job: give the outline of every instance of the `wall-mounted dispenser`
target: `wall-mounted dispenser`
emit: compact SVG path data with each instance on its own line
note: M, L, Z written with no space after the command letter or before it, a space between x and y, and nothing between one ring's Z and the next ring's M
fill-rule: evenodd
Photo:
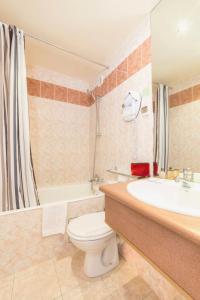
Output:
M124 104L122 105L123 111L123 119L125 122L129 122L136 119L137 118L141 108L141 104L142 98L140 94L138 92L134 91L129 91L126 97L125 98Z

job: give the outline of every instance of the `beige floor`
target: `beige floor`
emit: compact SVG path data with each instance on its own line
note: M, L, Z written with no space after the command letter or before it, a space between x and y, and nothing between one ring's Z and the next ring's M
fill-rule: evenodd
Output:
M136 276L134 269L129 266L125 261L121 259L120 264L115 270L103 276L94 279L90 279L85 276L83 272L83 253L72 247L70 253L66 256L56 260L50 260L16 274L8 278L1 280L0 285L0 300L47 300L51 299L60 300L122 300L158 300L158 298L146 283L140 277Z

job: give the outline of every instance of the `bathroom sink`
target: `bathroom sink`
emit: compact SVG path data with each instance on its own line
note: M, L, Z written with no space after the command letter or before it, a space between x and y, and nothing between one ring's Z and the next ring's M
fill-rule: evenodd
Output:
M191 183L191 188L184 188L181 182L177 183L175 181L162 179L152 178L142 180L129 183L127 187L128 192L138 200L150 205L166 210L177 213L196 217L200 217L200 184L196 183Z

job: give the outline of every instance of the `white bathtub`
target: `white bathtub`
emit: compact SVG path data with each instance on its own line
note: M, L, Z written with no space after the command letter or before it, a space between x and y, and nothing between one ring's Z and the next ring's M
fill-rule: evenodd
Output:
M70 218L76 217L86 213L90 213L104 210L105 202L105 198L103 193L98 190L94 193L91 190L91 185L88 183L84 183L82 184L72 184L61 186L48 187L42 188L38 188L38 193L40 204L39 206L24 208L17 210L15 210L0 212L0 216L2 215L6 215L19 213L37 209L47 205L57 205L68 202L68 213Z
M95 195L91 190L91 185L86 183L82 183L84 184L72 184L68 185L51 187L39 188L38 190L38 194L40 202L41 205L46 204L67 201L67 202L78 201L87 198L87 199L91 197L91 198L98 197L103 195L103 193L99 191L95 192Z
M48 205L59 204L67 202L68 204L68 217L71 218L77 217L83 214L95 212L104 210L105 201L104 199L104 195L101 191L96 191L95 194L91 191L91 185L88 183L84 183L82 184L72 184L68 185L51 187L39 188L38 190L38 194L41 206Z

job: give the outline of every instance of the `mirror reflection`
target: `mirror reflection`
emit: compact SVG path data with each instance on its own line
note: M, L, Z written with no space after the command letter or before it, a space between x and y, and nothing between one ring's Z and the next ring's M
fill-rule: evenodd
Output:
M185 168L189 168L194 172L200 172L200 136L199 132L200 122L200 31L199 33L200 21L199 15L200 7L200 2L196 0L189 1L185 0L179 0L171 1L163 0L153 12L151 17L152 29L152 55L153 77L153 83L154 125L154 157L159 163L159 171L166 173L170 168L181 170Z

